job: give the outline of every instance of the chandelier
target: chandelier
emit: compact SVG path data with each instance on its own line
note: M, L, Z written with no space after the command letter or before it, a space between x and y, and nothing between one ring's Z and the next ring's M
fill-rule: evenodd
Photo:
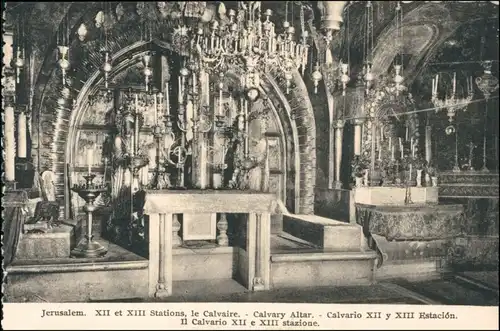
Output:
M192 39L191 46L210 72L225 72L229 64L240 64L244 69L244 73L241 78L242 87L246 90L246 97L252 102L259 96L258 89L260 82L260 72L268 72L270 68L279 68L284 74L288 93L293 77L293 70L304 70L308 62L309 49L308 36L303 19L304 6L301 6L301 33L300 40L296 40L296 34L295 27L288 21L288 1L286 5L286 17L281 26L281 32L277 32L276 24L271 21L273 14L271 9L262 10L260 1L239 1L237 10L231 9L227 10L223 2L218 5L217 16L206 26L199 26L196 30L196 36Z
M453 76L451 93L445 92L445 97L442 99L439 98L438 93L439 74L436 74L436 76L432 81L432 97L431 101L436 108L436 113L441 109L446 109L449 122L452 123L457 112L461 110L466 110L469 103L470 103L474 96L472 81L472 77L468 77L466 81L466 90L461 97L457 97L457 84L456 71ZM451 128L447 128L447 132L449 131L451 134L454 130Z

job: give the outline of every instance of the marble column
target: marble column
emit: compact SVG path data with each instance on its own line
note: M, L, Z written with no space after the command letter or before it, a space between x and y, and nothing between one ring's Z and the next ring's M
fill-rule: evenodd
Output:
M364 122L362 119L355 119L354 122L354 155L361 155L361 150L362 132L362 126Z
M15 126L15 122L14 107L9 104L5 107L4 114L4 138L5 158L4 162L5 180L7 182L15 182L15 159L16 149L15 134L14 130Z
M343 130L345 122L344 120L338 120L334 122L335 136L335 178L334 189L342 189L341 174L342 149L343 135Z
M425 127L425 158L428 163L430 163L432 158L432 127L428 125L428 126Z

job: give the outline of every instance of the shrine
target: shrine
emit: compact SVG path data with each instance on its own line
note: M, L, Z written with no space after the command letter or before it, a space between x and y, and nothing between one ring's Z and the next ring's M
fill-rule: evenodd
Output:
M9 302L83 302L166 297L196 292L214 279L224 283L213 292L260 291L291 287L364 285L395 279L438 279L464 268L498 270L498 124L498 67L498 18L491 17L499 2L441 4L437 3L360 1L215 2L178 2L6 3L2 86L4 117L4 265L7 271L5 294Z

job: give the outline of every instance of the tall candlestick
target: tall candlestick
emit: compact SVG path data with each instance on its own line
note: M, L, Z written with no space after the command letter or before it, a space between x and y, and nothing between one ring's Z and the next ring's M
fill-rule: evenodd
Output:
M5 170L5 181L15 181L15 135L14 130L15 124L14 109L12 106L8 106L5 108L4 123L4 133L5 155L5 162L4 166Z
M170 115L170 109L169 92L169 84L170 83L166 82L165 90L166 106L166 115Z
M18 157L22 158L26 158L27 156L27 144L26 119L26 115L23 111L19 114L18 121Z

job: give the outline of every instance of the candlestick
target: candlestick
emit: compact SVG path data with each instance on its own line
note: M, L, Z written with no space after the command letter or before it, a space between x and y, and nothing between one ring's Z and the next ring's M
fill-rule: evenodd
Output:
M10 106L5 107L4 124L4 133L5 155L5 165L4 163L5 171L5 180L11 182L15 181L15 138L14 129L15 125L14 108Z
M19 114L18 121L18 157L22 158L26 158L27 156L27 143L26 122L26 115L23 111Z

